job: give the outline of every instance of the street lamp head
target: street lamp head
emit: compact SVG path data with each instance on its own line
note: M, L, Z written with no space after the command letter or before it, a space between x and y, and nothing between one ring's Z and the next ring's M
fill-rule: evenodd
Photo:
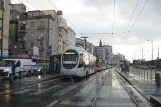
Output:
M83 38L90 38L86 36L82 36L84 37L80 37Z

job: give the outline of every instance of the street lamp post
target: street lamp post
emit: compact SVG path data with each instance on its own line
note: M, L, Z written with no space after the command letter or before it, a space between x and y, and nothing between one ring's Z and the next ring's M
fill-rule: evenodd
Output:
M152 62L153 60L153 40L151 40L152 50ZM152 79L152 69L151 71L151 81ZM149 39L148 41L150 41Z
M1 36L1 61L3 58L3 20L4 12L3 14L4 10L4 2L5 1L1 0L1 4L2 14L2 23Z
M86 38L89 38L86 36L80 38L84 38L84 43L85 41L84 46L85 51L87 47L87 43Z

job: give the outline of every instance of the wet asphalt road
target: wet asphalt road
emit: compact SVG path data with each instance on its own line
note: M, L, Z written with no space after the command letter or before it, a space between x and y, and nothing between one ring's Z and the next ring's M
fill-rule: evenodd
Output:
M46 83L40 83L34 86L30 87L20 90L15 91L5 94L0 94L0 107L55 107L91 107L91 106L98 91L100 87L101 87L101 90L99 94L98 95L98 99L95 105L97 107L136 107L129 95L127 93L119 82L114 72L114 68L109 70L103 71L90 76L91 77L85 78L81 78L77 79L75 78L71 80L70 79L52 80ZM102 83L104 79L105 79L104 83L102 87L101 86Z

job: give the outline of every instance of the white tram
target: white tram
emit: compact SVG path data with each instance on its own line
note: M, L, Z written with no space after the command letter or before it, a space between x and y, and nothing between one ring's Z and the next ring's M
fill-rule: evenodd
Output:
M83 49L79 47L69 47L71 48L66 48L62 54L61 59L61 67L60 72L62 75L77 76L81 77L86 76L95 72L96 72L96 57L89 53Z

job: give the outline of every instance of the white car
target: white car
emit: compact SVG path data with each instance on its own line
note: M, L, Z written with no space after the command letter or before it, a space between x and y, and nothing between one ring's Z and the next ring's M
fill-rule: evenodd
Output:
M11 62L14 62L15 66L15 76L18 76L22 74L23 73L24 75L31 76L32 74L32 66L36 64L30 59L5 59L1 61L0 64L0 75L3 79L3 77L6 78L11 78L12 76L12 69L10 65Z

